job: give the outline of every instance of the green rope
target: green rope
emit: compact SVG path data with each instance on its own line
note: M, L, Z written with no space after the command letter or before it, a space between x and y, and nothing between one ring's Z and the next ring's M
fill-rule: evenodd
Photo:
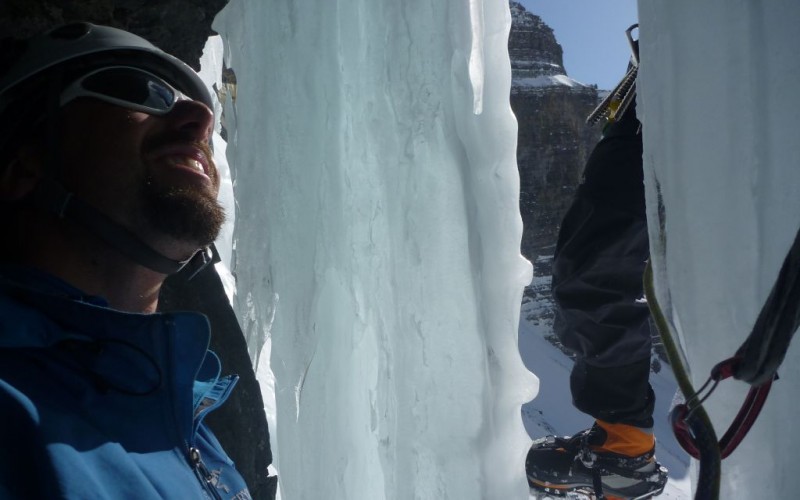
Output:
M695 500L717 500L719 496L721 471L721 456L717 438L711 420L699 401L692 411L688 422L701 453L700 460L699 482L696 492ZM652 263L648 261L644 275L644 289L650 311L662 340L665 350L681 391L687 399L696 393L687 370L683 363L679 348L656 297L652 267Z

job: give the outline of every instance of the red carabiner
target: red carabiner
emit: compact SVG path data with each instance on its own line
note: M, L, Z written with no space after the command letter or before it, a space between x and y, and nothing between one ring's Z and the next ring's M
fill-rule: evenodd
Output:
M687 421L695 410L712 394L718 382L733 376L736 366L740 361L740 357L732 357L721 362L712 369L710 377L700 390L688 398L686 404L676 405L670 413L670 419L674 433L678 442L684 450L696 459L700 459L700 451L698 447L696 438L691 431L691 427ZM772 380L759 386L751 388L742 406L726 432L718 442L721 457L726 458L735 450L750 430L763 407L772 385ZM708 393L701 397L701 394L712 381L713 383Z

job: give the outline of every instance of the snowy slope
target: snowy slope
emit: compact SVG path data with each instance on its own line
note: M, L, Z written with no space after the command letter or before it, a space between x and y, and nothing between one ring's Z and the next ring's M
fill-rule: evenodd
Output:
M639 85L639 109L644 123L645 171L652 257L656 272L657 297L683 345L696 387L702 384L714 364L732 355L749 333L800 224L800 142L798 136L800 61L796 51L800 45L800 4L795 0L750 1L746 0L647 0L639 2L642 64ZM800 487L800 475L797 471L800 443L796 422L798 414L797 389L800 384L800 348L795 340L763 412L739 450L723 462L722 498L795 498ZM719 435L734 416L748 387L740 382L726 381L706 403Z

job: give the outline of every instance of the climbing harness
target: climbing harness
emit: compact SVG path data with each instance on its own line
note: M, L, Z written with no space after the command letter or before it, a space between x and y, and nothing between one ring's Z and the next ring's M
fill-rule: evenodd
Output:
M600 103L589 115L586 120L586 124L593 125L604 119L610 122L615 121L617 117L622 117L634 100L636 92L636 79L638 74L639 62L639 53L638 40L633 40L632 31L638 28L638 24L634 24L627 29L625 33L631 48L631 57L629 66L626 73L618 84Z

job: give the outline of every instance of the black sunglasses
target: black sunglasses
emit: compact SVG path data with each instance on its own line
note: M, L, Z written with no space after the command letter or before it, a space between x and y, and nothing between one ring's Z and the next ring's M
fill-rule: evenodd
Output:
M113 104L153 115L163 115L169 112L178 100L193 100L162 79L148 72L135 67L123 66L111 66L99 69L86 74L74 81L63 90L60 97L60 105L63 106L80 97L92 97Z

